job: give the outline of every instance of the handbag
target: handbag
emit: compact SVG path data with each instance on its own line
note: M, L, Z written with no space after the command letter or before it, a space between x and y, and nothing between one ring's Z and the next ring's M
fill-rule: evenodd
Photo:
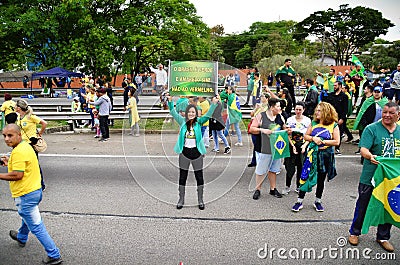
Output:
M47 143L46 142L41 136L37 135L36 137L31 137L29 138L30 142L30 144L35 151L39 153L39 152L43 152L46 151L47 147ZM27 135L25 131L22 127L23 126L19 126L25 134L26 135Z
M251 134L250 129L252 123L254 119L251 119L247 127L247 133L250 134Z
M46 142L41 136L37 136L35 139L35 137L31 137L30 140L31 140L31 144L33 148L36 152L42 152L46 151L47 147L47 143ZM34 143L35 142L37 143Z

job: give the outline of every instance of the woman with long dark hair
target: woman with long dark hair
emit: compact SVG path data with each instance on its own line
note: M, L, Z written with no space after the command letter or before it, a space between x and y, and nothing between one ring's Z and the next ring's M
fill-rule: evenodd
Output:
M198 206L200 210L204 210L205 206L203 199L204 182L203 175L203 158L206 152L206 149L202 138L201 127L204 123L210 119L217 105L218 97L214 97L208 111L204 116L198 117L198 112L196 106L189 104L185 111L185 116L183 117L175 110L173 101L171 96L167 96L170 113L180 126L180 130L177 142L173 150L179 155L179 166L180 170L179 181L179 199L177 205L177 209L182 209L184 202L186 181L187 179L189 166L192 164L197 184L198 200Z
M322 196L326 179L331 180L336 176L336 172L334 154L334 147L340 145L340 136L338 123L338 115L335 109L330 103L324 102L320 102L317 106L315 110L312 123L309 126L304 136L304 140L310 142L306 159L304 163L300 181L300 189L297 201L292 208L292 211L297 212L303 208L303 202L306 192L312 192L312 187L316 185L316 198L313 206L317 212L323 212L324 208L322 205Z

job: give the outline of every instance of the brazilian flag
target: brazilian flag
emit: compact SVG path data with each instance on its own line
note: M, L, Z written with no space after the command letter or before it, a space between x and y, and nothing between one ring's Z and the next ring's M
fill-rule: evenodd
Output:
M399 228L400 228L400 158L392 158L376 157L379 162L373 178L375 185L367 210L362 229L362 233L364 234L368 233L370 226L377 226L380 224L389 223Z
M273 156L273 159L277 159L289 157L290 155L290 146L288 134L286 130L279 130L277 131L273 131L273 132L270 136L271 151Z
M352 55L352 63L353 63L357 66L361 66L361 70L363 73L365 69L363 65L359 59L354 55Z

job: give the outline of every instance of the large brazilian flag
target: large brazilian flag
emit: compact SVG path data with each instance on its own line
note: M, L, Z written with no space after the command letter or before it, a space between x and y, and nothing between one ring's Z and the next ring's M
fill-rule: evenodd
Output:
M290 146L288 134L286 130L279 130L277 131L273 131L273 132L270 136L271 151L272 153L273 159L277 159L289 157L290 155Z
M362 233L364 234L368 233L370 226L378 226L379 224L390 223L400 228L400 158L392 158L376 157L379 162L373 178L375 185L367 210L362 229Z
M217 62L207 61L171 61L169 67L169 79L168 86L170 95L175 96L198 96L211 97L216 95L218 84L218 66Z

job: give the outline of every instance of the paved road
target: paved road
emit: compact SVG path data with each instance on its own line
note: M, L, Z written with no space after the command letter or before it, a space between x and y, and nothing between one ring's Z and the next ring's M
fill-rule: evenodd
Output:
M307 194L304 209L297 213L290 212L291 207L296 200L296 193L291 193L280 200L267 194L267 185L263 187L261 199L254 202L251 190L254 186L254 169L246 167L250 151L247 137L243 147L233 148L232 155L210 154L206 155L205 170L206 186L205 190L206 208L203 212L194 206L184 207L181 211L176 210L178 169L176 168L177 156L171 151L176 138L175 134L143 135L138 138L120 134L112 134L110 142L98 143L91 134L58 133L45 136L50 147L40 158L47 185L41 208L45 224L61 250L66 264L179 264L267 264L273 263L284 264L376 264L378 260L367 260L361 254L371 248L370 256L384 253L374 241L375 228L367 235L363 235L358 248L360 259L346 258L346 253L357 250L348 244L343 246L337 240L347 235L357 194L357 185L361 167L358 157L351 155L354 146L346 145L343 157L337 157L338 177L327 184L323 200L326 212L316 213L312 206L314 194ZM17 228L20 222L8 190L8 184L2 180L0 184L0 264L38 264L45 253L35 238L31 236L25 248L21 249L8 236L8 230ZM195 205L194 176L190 173L187 204ZM392 243L399 248L400 240L398 229L393 228ZM278 189L283 188L285 170L278 177ZM280 253L290 260L279 259L277 251L280 247L287 251ZM316 250L316 259L308 258L307 250ZM7 152L8 148L1 142L0 147L1 152ZM391 260L379 262L383 264L397 264ZM399 260L400 251L396 250L395 254ZM300 259L294 259L298 250ZM305 248L306 258L301 257ZM266 245L268 254L264 260ZM322 252L324 258L318 259Z

